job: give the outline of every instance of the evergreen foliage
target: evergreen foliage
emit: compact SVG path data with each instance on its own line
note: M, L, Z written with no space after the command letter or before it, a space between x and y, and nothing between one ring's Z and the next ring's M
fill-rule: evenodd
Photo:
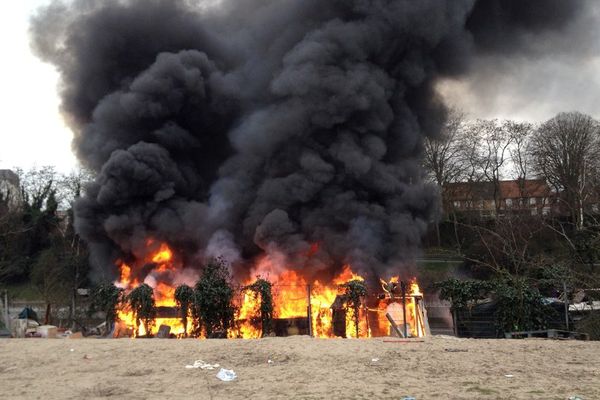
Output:
M199 320L201 328L204 329L208 338L217 337L226 337L228 329L232 326L234 318L235 309L232 303L234 292L229 282L230 279L227 267L222 259L217 258L209 260L205 266L201 277L195 286L194 304Z
M360 308L362 300L367 293L367 288L365 282L361 280L352 280L342 285L345 291L345 299L346 307L353 309L353 316L355 324L356 336L358 339L359 335L359 316Z
M117 311L119 306L123 301L123 289L117 287L112 283L104 283L97 286L92 293L92 309L99 309L105 313L105 318L107 331L111 331L113 325L117 318Z
M273 327L273 306L272 287L272 283L262 278L258 277L256 281L250 285L244 287L243 290L249 290L253 292L255 296L260 296L260 319L262 330L262 337L269 335L272 331Z
M490 297L496 304L495 320L498 331L503 332L542 329L546 328L549 319L555 311L543 303L543 298L538 289L532 286L525 278L513 276L507 276L502 278L489 281L467 280L462 281L452 278L435 284L434 287L440 289L439 298L451 302L451 311L461 311L468 310L479 301Z
M189 285L183 284L176 288L174 296L180 310L180 315L185 331L184 335L188 336L187 335L188 320L188 316L190 309L193 304L194 298L194 291Z
M136 325L139 331L140 321L143 322L146 332L146 336L150 337L156 314L156 309L153 289L148 285L144 283L132 290L127 297L127 300L136 318Z

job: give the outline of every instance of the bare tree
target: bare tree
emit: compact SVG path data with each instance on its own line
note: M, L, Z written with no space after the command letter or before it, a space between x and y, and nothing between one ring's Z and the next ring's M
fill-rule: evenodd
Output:
M502 127L511 139L511 145L509 149L510 159L512 166L513 177L518 180L523 181L527 179L531 172L531 158L529 153L530 147L530 143L534 130L534 125L527 122L519 122L508 120L503 122Z
M441 137L439 138L427 138L425 141L425 149L424 166L431 176L432 179L438 186L443 187L446 183L456 181L463 177L466 170L466 166L464 162L463 136L465 123L465 114L458 110L452 109L450 112Z
M432 181L438 185L442 193L442 205L443 209L447 210L446 195L444 188L447 183L459 181L463 177L468 170L468 165L465 161L465 142L464 138L465 114L458 110L452 109L449 113L448 117L440 138L426 138L425 143L424 166ZM438 245L441 244L439 221L435 226Z
M544 123L535 133L532 140L532 152L535 168L560 194L559 199L570 212L575 227L579 230L583 228L584 222L584 207L586 199L592 191L592 183L600 169L600 124L589 116L576 112L569 113L561 113Z
M500 181L503 176L503 171L509 158L509 147L512 142L512 137L497 120L478 120L469 126L471 140L476 151L472 156L473 170L478 172L484 179L493 184L493 195L496 212L497 214L501 206Z

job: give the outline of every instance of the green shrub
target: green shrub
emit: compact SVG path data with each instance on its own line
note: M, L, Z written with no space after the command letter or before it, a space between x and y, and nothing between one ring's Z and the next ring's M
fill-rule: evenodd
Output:
M188 285L183 284L176 288L174 297L179 307L180 311L180 315L185 331L184 335L187 336L187 328L188 316L190 309L193 304L194 296L194 290ZM196 325L195 323L192 325Z
M139 331L140 321L142 321L146 330L146 336L150 338L155 317L156 319L156 309L153 290L148 284L142 284L132 290L127 297L127 300L135 316L137 326Z
M112 330L113 325L117 318L118 306L124 301L123 294L123 289L117 287L112 283L99 284L93 291L92 296L92 310L97 309L105 313L105 320L108 333Z
M262 330L262 337L269 335L272 331L273 327L273 307L272 286L271 282L268 281L259 277L255 282L250 285L244 287L243 290L249 290L253 292L255 296L260 296L260 319Z
M360 315L359 315L361 303L362 298L367 295L367 289L364 281L360 280L352 280L342 285L345 291L344 295L345 299L346 308L351 308L353 311L353 315L355 324L356 336L358 339L359 335L359 321Z
M226 337L228 330L233 324L235 309L232 303L234 292L229 282L230 277L227 267L222 259L219 258L208 261L203 270L202 276L195 286L194 292L194 306L196 314L198 315L201 328L204 329L208 338L217 337Z

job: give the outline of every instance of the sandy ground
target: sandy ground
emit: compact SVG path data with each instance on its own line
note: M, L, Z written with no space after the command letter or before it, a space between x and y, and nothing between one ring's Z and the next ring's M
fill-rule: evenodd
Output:
M600 342L560 341L538 339L518 340L479 340L433 337L423 342L387 343L380 338L367 340L345 339L327 340L298 336L285 338L268 338L259 340L71 339L0 339L0 399L94 399L98 398L131 399L399 399L410 394L418 399L565 399L576 394L587 400L600 399ZM222 382L216 378L217 370L186 369L185 365L200 359L233 370L239 375L234 382Z

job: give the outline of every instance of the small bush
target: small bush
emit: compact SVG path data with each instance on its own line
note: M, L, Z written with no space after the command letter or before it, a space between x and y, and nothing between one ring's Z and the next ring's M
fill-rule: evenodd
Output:
M229 273L227 267L222 259L219 258L208 261L203 270L202 276L195 286L194 293L194 305L195 311L199 318L200 326L205 330L207 338L218 337L226 337L228 330L233 324L235 309L232 303L234 292L229 282Z
M117 287L112 283L105 283L96 287L92 294L92 310L97 309L104 312L107 331L110 332L115 321L116 321L119 304L123 303L123 289Z
M244 287L243 290L249 290L254 292L255 296L260 296L260 318L262 330L262 337L269 335L272 331L273 319L273 307L272 286L271 282L261 278L257 278L255 282L250 285Z
M188 316L190 309L193 304L194 296L194 290L188 285L183 284L176 288L175 293L175 299L180 309L180 315L185 331L184 335L187 336L187 330ZM196 326L196 323L192 324Z
M132 290L127 297L127 299L136 318L136 325L139 331L140 321L143 321L146 332L146 336L151 336L151 331L154 324L154 320L156 316L156 310L153 290L148 284L141 284L141 285Z
M356 336L358 339L359 335L359 315L361 303L361 299L367 294L367 289L364 281L358 280L352 280L342 285L345 290L344 297L345 295L345 303L347 308L351 308L353 311L353 315L355 324Z
M584 318L577 323L577 331L579 332L588 334L590 340L600 340L600 313L594 312Z

